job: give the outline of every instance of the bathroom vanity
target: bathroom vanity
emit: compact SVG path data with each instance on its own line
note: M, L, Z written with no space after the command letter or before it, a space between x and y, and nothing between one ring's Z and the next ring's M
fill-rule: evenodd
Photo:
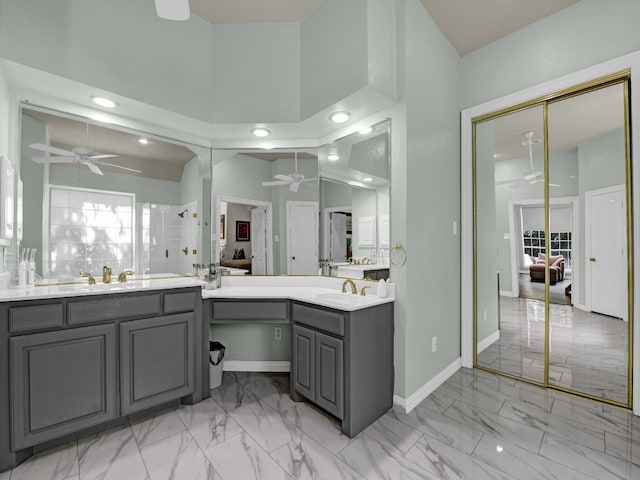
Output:
M135 417L178 403L196 403L209 396L208 346L211 324L250 323L290 325L292 333L291 396L296 401L310 400L340 420L343 432L352 438L392 407L393 385L393 299L341 293L340 286L344 279L329 277L249 277L225 276L222 289L203 290L203 283L192 277L142 279L120 284L80 284L0 290L0 464L0 472L10 469L38 451L126 422ZM371 282L357 282L358 291L370 292Z
M345 280L325 277L298 277L293 286L283 285L283 279L245 278L243 282L229 282L232 286L204 292L205 302L204 310L211 324L249 323L291 325L291 357L290 394L294 401L309 400L340 420L343 433L350 437L354 437L392 407L394 375L393 368L393 299L341 293L338 286ZM360 291L369 281L358 285Z
M84 434L126 421L130 416L169 404L200 402L208 391L203 389L203 362L205 342L208 338L208 324L203 327L202 314L201 285L190 278L115 285L73 285L4 291L0 297L0 393L0 472L14 466L43 447L67 440L77 434Z

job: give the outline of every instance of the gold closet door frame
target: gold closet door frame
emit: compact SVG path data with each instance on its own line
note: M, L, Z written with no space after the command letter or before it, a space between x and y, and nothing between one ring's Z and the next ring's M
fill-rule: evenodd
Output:
M473 358L474 368L544 387L573 394L605 403L627 408L632 408L633 396L632 384L633 378L633 355L634 325L633 310L634 306L633 287L633 229L631 175L631 149L630 92L631 70L624 70L619 72L576 85L572 87L492 112L472 118L472 143L473 229ZM626 197L627 291L628 338L627 393L627 403L622 403L549 383L549 347L550 337L549 294L550 281L549 274L549 255L545 255L545 322L544 379L542 383L515 375L498 371L478 364L477 351L478 338L477 266L477 197L476 172L477 168L476 147L476 126L481 123L537 106L543 106L544 194L545 224L545 251L550 252L549 223L549 153L548 110L549 104L556 103L569 98L618 84L623 84L624 102L625 145Z

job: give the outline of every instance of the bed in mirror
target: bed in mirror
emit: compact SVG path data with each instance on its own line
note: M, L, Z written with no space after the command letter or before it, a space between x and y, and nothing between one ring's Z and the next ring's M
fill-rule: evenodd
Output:
M385 120L360 131L337 139L318 148L297 148L268 150L250 149L222 149L213 151L212 188L212 208L216 233L212 238L212 258L233 272L257 275L284 274L337 275L339 267L358 268L344 275L367 277L364 271L378 267L388 277L389 217L389 121ZM245 228L246 234L240 236L238 228Z

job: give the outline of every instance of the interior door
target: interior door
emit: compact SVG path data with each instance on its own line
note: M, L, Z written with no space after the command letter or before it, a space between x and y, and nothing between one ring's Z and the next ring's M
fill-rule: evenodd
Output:
M181 211L178 215L180 227L180 240L179 271L180 274L190 274L193 270L193 264L197 263L197 224L198 220L197 205L195 201L180 206Z
M612 191L607 188L603 191L591 192L587 197L589 202L587 210L588 216L586 220L588 225L589 247L587 268L589 268L591 305L591 311L622 319L626 317L626 277L619 273L626 270L625 225L625 205L622 185Z
M347 260L346 219L346 214L339 212L332 212L330 215L330 259L335 262L343 262Z
M319 221L318 216L318 202L312 201L287 201L287 214L286 218L287 230L287 273L291 275L316 275L318 271L318 225Z
M251 223L252 227L251 244L251 259L252 263L251 270L252 274L257 275L266 275L266 256L267 252L266 237L267 233L266 228L266 221L267 211L266 207L256 207L251 210Z

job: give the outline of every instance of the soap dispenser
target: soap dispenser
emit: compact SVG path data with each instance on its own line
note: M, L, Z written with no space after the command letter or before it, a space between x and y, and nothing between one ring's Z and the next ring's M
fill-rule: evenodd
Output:
M378 283L377 292L377 293L378 298L386 298L387 296L387 284L385 280L384 279L380 279Z

